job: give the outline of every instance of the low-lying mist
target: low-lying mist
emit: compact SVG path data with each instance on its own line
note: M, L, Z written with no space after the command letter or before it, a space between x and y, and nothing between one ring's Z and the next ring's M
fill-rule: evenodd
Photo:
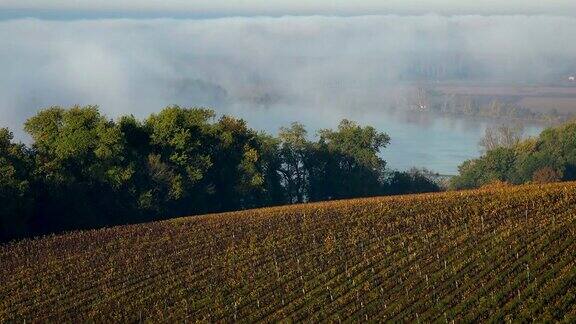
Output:
M142 118L169 104L210 106L220 113L229 113L245 118L252 125L272 132L291 121L302 121L312 129L333 125L343 117L370 121L386 117L386 109L403 105L404 92L410 87L423 82L473 82L519 84L554 83L576 71L576 44L573 40L576 33L576 18L545 16L425 16L295 17L267 18L263 17L227 18L196 20L157 19L151 20L95 20L51 21L32 19L0 21L0 127L9 126L19 139L27 140L21 129L22 122L41 108L52 105L97 104L111 117L130 113Z

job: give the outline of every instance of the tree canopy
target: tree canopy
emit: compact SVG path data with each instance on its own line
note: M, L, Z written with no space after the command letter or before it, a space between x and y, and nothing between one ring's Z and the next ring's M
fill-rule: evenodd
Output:
M529 138L521 141L515 136L510 136L513 141L505 141L505 145L495 145L479 158L464 162L459 168L459 175L452 179L452 187L459 189L480 187L495 181L505 182L513 184L519 184L531 182L545 182L565 180L576 180L576 122L570 122L558 127L545 129L537 138Z
M30 189L31 166L31 162L29 153L23 145L12 143L13 135L7 128L0 128L0 233L0 237L21 236L26 234L26 230L28 219L30 213L29 206L32 198Z
M215 112L207 108L170 106L143 120L130 116L122 116L115 121L101 114L97 106L75 106L70 108L54 107L43 109L25 123L25 129L32 138L31 146L13 143L12 134L6 129L0 130L0 186L1 240L37 234L155 220L173 217L321 200L438 190L438 186L426 176L418 177L413 173L387 172L381 152L390 142L389 136L369 126L362 126L344 119L335 130L323 129L315 136L310 136L303 125L297 123L281 128L277 137L253 130L243 120L228 116L216 116Z

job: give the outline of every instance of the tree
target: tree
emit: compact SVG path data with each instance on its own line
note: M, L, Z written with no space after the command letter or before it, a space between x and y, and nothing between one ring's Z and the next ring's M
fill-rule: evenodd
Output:
M33 198L30 191L30 185L31 169L32 165L29 153L23 144L12 143L13 135L7 128L0 128L0 242L20 236L24 235L29 233L29 219L31 211L30 207L33 203Z
M142 121L132 116L122 116L115 122L101 114L96 106L75 106L70 108L54 107L44 109L25 122L25 130L31 135L33 142L30 148L12 142L12 134L6 129L0 129L0 241L10 238L76 229L84 229L155 220L172 217L308 201L379 195L387 192L386 164L379 153L389 142L389 136L368 126L364 127L344 119L335 130L327 129L319 131L317 141L308 141L306 129L297 122L281 129L278 137L254 131L243 120L224 115L215 121L215 113L211 109L170 106ZM423 172L396 173L395 179L396 193L436 190Z
M181 215L198 213L206 210L205 198L212 188L204 186L202 182L213 163L211 156L211 149L214 144L214 126L210 123L215 115L212 110L201 108L194 108L188 109L177 106L171 106L164 109L159 113L151 115L144 123L149 133L151 151L148 157L148 170L156 188L149 194L164 208L167 215Z
M267 169L274 161L264 160L264 156L273 160L273 154L269 152L263 153L264 146L272 142L262 142L263 138L247 126L245 121L228 116L224 116L214 123L215 114L212 110L201 108L183 108L176 106L171 106L145 120L145 125L149 133L151 151L148 157L148 171L154 184L153 188L148 194L149 198L169 211L169 215L188 215L209 212L226 211L261 206L266 196L266 190L272 187L267 177L273 177L273 172Z
M123 134L117 125L100 114L96 106L89 106L83 107L75 106L68 110L57 107L53 107L40 112L25 123L25 129L32 137L34 141L33 147L40 167L39 171L45 176L57 183L71 183L75 181L103 181L115 186L122 182L126 175L120 166L122 158L121 156L124 146Z
M480 187L491 182L496 181L512 182L515 176L517 159L517 155L515 149L501 147L488 151L485 155L478 159L466 161L459 167L459 175L453 178L450 185L455 189L467 189Z
M282 177L283 184L286 189L289 201L293 203L295 202L299 203L304 202L308 194L307 190L308 172L305 162L310 148L310 144L306 137L307 132L302 124L294 122L288 127L282 127L279 132L280 146L280 155L282 162L280 170Z
M262 166L262 154L259 140L256 132L248 128L245 121L228 116L223 116L215 126L214 137L214 143L211 150L211 156L212 164L207 174L206 183L211 189L210 195L211 207L218 211L236 210L259 206L259 202L256 199L264 188L265 183Z
M561 176L557 171L550 167L543 167L543 168L536 170L533 175L532 180L533 182L538 183L545 183L556 182L561 180Z
M288 204L289 202L287 193L285 189L282 185L282 175L281 171L282 167L282 158L280 150L280 140L277 138L262 132L257 135L258 149L260 156L259 162L257 165L264 181L263 186L256 194L254 198L255 200L254 207L259 206L267 206Z
M455 189L477 187L495 180L503 181L514 184L525 183L531 181L542 182L560 180L576 180L576 122L570 122L561 126L547 129L542 132L539 137L519 140L520 131L503 127L496 133L488 133L484 140L484 147L489 148L480 158L465 162L459 168L459 175L453 179L452 184Z
M497 127L490 127L486 128L485 133L479 144L482 149L484 153L502 147L507 148L511 148L519 144L523 137L524 129L521 124L507 125L503 124Z
M363 127L352 121L344 119L340 123L336 131L328 129L319 131L319 137L318 150L328 152L322 155L329 157L325 164L327 169L325 173L320 175L332 180L330 197L318 197L322 198L344 198L376 195L381 193L386 162L379 155L380 151L389 144L390 139L387 134L378 132L371 126Z
M131 179L123 184L116 193L124 203L123 209L132 211L125 218L127 222L137 222L153 220L161 218L165 210L165 194L170 191L171 178L175 176L171 169L164 163L160 159L160 155L153 152L150 130L145 124L138 120L133 116L121 116L118 122L119 127L124 137L124 150L122 154L124 161L130 168L133 172Z
M117 223L122 217L114 211L125 205L116 194L125 182L130 180L134 171L132 167L126 164L123 156L125 143L123 135L118 125L101 115L96 106L75 107L66 110L59 107L52 107L41 111L25 122L25 129L31 136L34 142L32 148L35 159L35 175L38 180L36 194L37 198L35 223L37 227L49 230L89 227L113 223Z
M393 171L388 177L386 184L386 194L392 194L390 195L401 194L432 192L440 191L440 187L434 180L438 175L426 169L411 168L410 170L404 172L398 171Z

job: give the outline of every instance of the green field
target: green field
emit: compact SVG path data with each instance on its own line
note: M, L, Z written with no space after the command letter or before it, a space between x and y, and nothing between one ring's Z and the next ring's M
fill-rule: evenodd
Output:
M0 247L0 321L72 322L147 321L157 322L192 321L246 322L287 320L302 321L388 320L418 322L441 321L465 322L483 320L509 321L576 321L576 182L430 194L350 200L262 209L71 233L12 243Z

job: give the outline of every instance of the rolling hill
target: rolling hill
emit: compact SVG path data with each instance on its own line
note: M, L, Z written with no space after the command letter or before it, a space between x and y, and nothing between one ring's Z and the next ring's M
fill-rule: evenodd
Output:
M69 233L7 244L0 247L0 322L13 321L139 321L168 322L179 321L242 322L287 320L298 321L341 321L388 320L413 322L495 320L576 321L576 183L491 188L469 191L324 202L175 219L167 221Z

